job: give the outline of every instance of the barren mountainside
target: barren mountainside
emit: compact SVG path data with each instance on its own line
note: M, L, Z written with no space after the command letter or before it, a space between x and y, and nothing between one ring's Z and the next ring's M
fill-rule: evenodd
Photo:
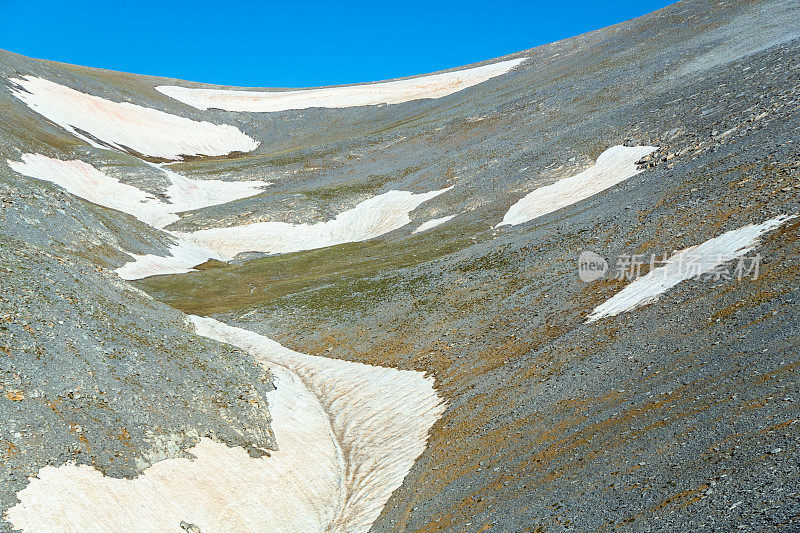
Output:
M314 89L245 89L121 73L33 59L0 50L0 418L0 531L421 531L797 531L800 518L800 7L795 0L685 0L639 19L489 61L408 79Z

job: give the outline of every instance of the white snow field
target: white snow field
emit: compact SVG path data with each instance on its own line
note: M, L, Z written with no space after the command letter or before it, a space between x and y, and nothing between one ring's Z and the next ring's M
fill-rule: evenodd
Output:
M285 253L331 246L338 244L368 240L402 227L411 222L409 214L421 204L450 190L453 186L425 193L393 190L368 199L339 214L332 220L314 224L292 224L280 222L261 222L224 228L215 228L176 235L213 250L229 260L241 252L253 251L271 253Z
M665 265L656 268L639 278L634 280L622 290L604 303L596 307L587 317L587 322L593 322L606 317L613 316L643 306L656 300L658 296L685 280L713 272L718 266L747 254L758 244L760 236L780 226L796 216L781 215L757 225L749 225L723 234L698 245L683 250L671 256Z
M225 203L258 194L270 183L260 181L230 182L215 180L192 180L165 168L157 166L171 182L166 191L167 203L135 187L123 183L116 178L107 175L89 164L79 160L65 161L38 154L23 154L19 162L8 160L8 164L12 170L24 175L59 185L69 193L96 204L130 214L149 225L160 228L180 219L177 213Z
M25 103L33 110L95 147L132 151L147 156L169 160L180 160L188 156L223 156L235 152L250 152L260 144L233 126L215 124L205 121L197 121L126 102L115 102L96 96L86 94L48 80L31 76L24 76L9 80L19 87L12 88L12 94Z
M519 58L473 68L400 80L379 82L359 85L283 91L206 89L175 86L159 86L155 89L168 96L201 110L214 109L241 112L273 112L311 108L340 108L384 104L395 104L424 98L435 99L449 95L506 73L527 59Z
M424 222L417 227L412 233L413 234L419 233L433 228L438 226L454 218L456 215L450 215L442 217L429 220Z
M168 255L164 256L152 254L136 254L128 253L134 258L114 271L123 280L135 280L157 275L180 274L194 271L195 267L211 259L224 260L222 256L207 248L181 238L175 238L175 243L169 247ZM173 237L174 233L168 232Z
M169 256L131 254L135 259L116 270L119 276L128 280L139 279L154 275L191 272L198 265L210 259L226 261L232 259L241 252L287 253L371 239L404 226L411 221L409 214L422 203L451 189L447 188L419 194L406 191L390 191L366 200L328 221L315 224L292 224L280 222L262 222L224 228L214 228L190 233L168 232L178 241L171 247Z
M243 450L204 439L190 451L197 459L170 459L155 463L134 480L107 478L90 466L44 467L17 496L20 502L5 515L14 527L29 532L70 531L173 531L183 521L197 525L203 531L366 532L426 446L430 430L446 408L433 387L433 379L421 373L312 356L293 351L263 336L207 318L191 317L199 335L235 345L251 354L275 376L277 389L269 394L272 427L279 449L267 457L253 459Z
M536 189L511 206L498 226L521 224L532 220L578 202L601 192L641 172L636 167L635 162L656 150L658 147L646 146L629 147L618 145L604 151L593 166L574 176L562 179L552 184Z
M285 253L371 239L399 228L411 222L409 214L422 203L452 189L448 188L418 194L406 191L390 191L366 200L328 221L315 224L291 224L280 222L263 222L224 228L214 228L190 233L166 232L176 240L166 256L131 254L134 259L116 270L121 279L132 280L155 275L185 273L210 259L229 260L241 252ZM192 180L156 164L170 182L166 192L169 204L102 172L89 164L78 160L65 161L36 154L23 154L19 162L8 160L9 167L21 174L57 184L71 194L96 204L130 214L145 223L159 229L179 219L178 213L224 203L258 194L269 183L257 181L229 182L214 180Z

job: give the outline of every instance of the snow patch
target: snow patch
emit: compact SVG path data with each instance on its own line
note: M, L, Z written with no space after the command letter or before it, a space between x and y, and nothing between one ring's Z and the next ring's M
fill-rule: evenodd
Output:
M9 80L18 86L12 89L12 94L25 103L33 110L95 147L116 149L168 160L180 160L187 156L221 156L236 152L250 152L260 144L233 126L196 121L149 108L125 102L115 102L96 96L86 94L48 80L32 76L24 76Z
M225 228L215 228L188 233L167 232L177 240L166 257L152 254L134 256L134 260L115 270L122 279L133 280L155 275L184 273L194 271L194 267L210 259L225 261L232 259L241 252L287 253L371 239L392 231L410 223L409 213L422 203L451 189L451 187L440 190L418 194L406 191L390 191L364 201L329 221L315 224L292 224L280 222L263 222Z
M206 262L210 259L224 260L224 258L212 250L183 239L178 238L175 243L170 246L166 256L151 254L140 255L136 254L130 254L135 259L114 270L119 277L126 280L135 280L157 275L180 274L194 271L196 266Z
M183 176L161 165L154 165L165 174L171 183L166 192L174 212L183 212L226 203L256 195L263 192L263 188L269 186L271 182L252 181L194 180Z
M384 104L395 104L424 98L435 99L449 95L506 73L527 59L519 58L463 70L430 75L409 79L350 86L284 91L264 91L208 89L173 86L159 86L154 89L168 96L201 110L213 108L229 111L248 112L272 112L313 108L340 108Z
M72 194L93 203L129 214L151 226L161 228L179 219L177 213L225 203L257 194L269 183L259 181L231 182L216 180L192 180L165 168L159 167L171 183L165 192L169 202L165 202L135 187L123 183L116 178L107 175L89 164L79 160L65 161L38 154L23 154L20 162L8 160L8 166L20 174L56 184Z
M151 254L131 254L134 259L116 270L121 279L133 280L155 275L186 273L210 259L229 260L241 252L287 253L371 239L399 228L411 222L409 214L422 203L450 190L453 186L439 190L418 194L406 191L390 191L364 201L327 222L315 224L291 224L280 222L263 222L225 228L214 228L190 233L166 232L176 240L166 256ZM234 182L189 179L159 165L152 165L161 170L170 181L166 194L170 203L161 200L102 172L89 164L78 160L64 161L37 154L24 154L19 162L8 160L9 167L21 174L57 184L72 194L96 204L130 214L148 225L160 229L179 219L177 213L228 202L258 194L267 183L258 181Z
M446 216L429 220L419 225L412 233L413 234L419 233L433 228L438 226L454 218L455 215Z
M439 190L417 194L412 192L392 190L361 202L353 208L341 213L331 220L315 224L292 224L280 222L262 222L224 228L215 228L189 233L176 234L182 238L215 251L227 259L231 259L241 252L286 253L366 240L377 237L411 223L409 214L422 203L450 190L452 186Z
M587 318L587 323L628 311L655 301L660 295L681 282L711 272L718 266L742 256L752 250L757 244L760 236L780 226L796 216L782 215L758 225L751 225L730 231L696 246L681 251L670 257L666 264L633 281L617 294L594 309Z
M450 190L453 186L439 190L418 194L406 191L390 191L364 201L326 222L315 224L291 224L280 222L263 222L224 228L214 228L190 233L166 232L176 240L166 256L151 254L131 254L134 259L116 270L121 279L132 280L157 275L186 273L210 259L229 260L241 252L286 253L372 239L411 223L409 214L422 203ZM8 160L9 166L18 173L59 185L70 193L93 203L129 214L155 228L161 229L180 218L177 213L224 203L258 194L267 183L258 181L234 182L189 179L159 165L152 165L161 170L170 182L166 192L169 202L161 200L102 172L91 165L79 160L65 161L38 154L23 154L19 162Z
M202 531L366 532L424 449L433 424L442 416L446 406L433 388L433 379L421 373L312 356L293 351L263 336L207 318L191 317L199 335L235 345L251 354L275 375L277 389L269 394L272 426L279 448L268 457L253 459L242 448L231 448L204 438L191 451L196 459L170 459L154 464L133 480L106 477L92 467L69 464L59 467L45 466L18 495L19 503L8 511L5 518L15 527L28 532L65 531L171 531L183 520L198 525Z
M331 526L333 531L367 531L395 489L399 487L416 460L425 449L431 427L444 413L446 406L434 389L434 380L421 372L382 367L304 354L288 349L265 337L247 330L226 325L211 318L192 317L199 334L223 342L231 343L258 358L269 368L274 364L283 366L296 374L304 384L319 400L330 419L331 429L343 453L344 499ZM282 426L273 412L273 425Z
M566 207L603 191L641 172L636 167L635 162L656 150L657 147L646 146L630 147L618 145L608 149L601 154L593 166L574 176L560 180L550 185L536 189L511 206L499 226L521 224Z

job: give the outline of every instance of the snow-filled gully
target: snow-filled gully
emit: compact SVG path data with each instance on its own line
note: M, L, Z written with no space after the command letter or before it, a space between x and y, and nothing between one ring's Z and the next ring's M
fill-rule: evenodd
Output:
M426 446L430 430L446 408L434 388L434 380L420 372L381 367L302 354L255 333L207 318L189 317L197 334L236 346L249 353L275 377L276 389L267 395L278 450L257 459L242 449L203 438L189 451L193 457L161 460L133 479L107 477L91 466L71 464L43 467L17 495L19 502L2 517L15 528L26 532L159 531L179 530L181 522L195 524L204 532L226 531L327 532L366 532ZM259 223L187 233L165 232L176 239L169 256L143 255L117 270L122 278L133 279L160 273L185 272L210 258L229 259L241 251L287 252L368 239L409 224L411 210L450 188L424 193L390 191L366 200L326 222L315 224ZM216 155L254 145L228 128L192 121L130 104L115 103L36 78L15 80L22 88L14 94L45 117L98 147L132 150L164 159L178 159L188 154ZM223 203L258 194L268 183L188 179L156 164L168 182L163 201L80 160L65 161L38 154L23 154L18 161L7 161L15 172L52 183L85 200L129 214L158 230L178 220L180 212ZM175 128L173 142L166 142L153 131L169 126Z
M240 252L286 253L372 239L411 223L409 215L419 205L453 188L449 187L425 193L392 190L368 199L328 221L314 224L292 224L280 222L261 222L229 227L201 230L191 233L166 231L174 240L166 256L151 254L131 254L134 259L116 270L122 279L133 280L155 275L185 273L210 259L231 260ZM163 201L105 174L91 165L79 160L65 161L36 154L23 154L20 161L6 161L11 168L21 174L59 185L70 193L96 204L130 214L145 223L159 229L179 219L178 213L224 203L258 194L269 183L257 181L235 182L189 179L161 166L153 165L162 171L170 183L166 191L167 201Z
M167 459L151 466L133 480L106 477L90 466L44 467L17 496L21 502L7 512L7 520L25 532L76 531L171 531L182 521L199 526L202 531L356 532L368 530L426 445L430 429L446 408L433 387L433 379L418 372L379 367L294 352L263 336L207 318L191 317L198 334L236 346L248 352L274 375L277 389L268 395L273 429L279 449L268 457L252 458L241 448L231 448L205 438L190 451L197 459Z
M273 429L279 449L268 457L252 458L244 451L204 438L190 451L196 459L175 458L159 461L133 480L106 477L90 466L70 464L44 467L17 496L21 501L4 516L16 528L26 531L162 531L174 529L182 521L196 524L204 531L367 531L426 445L429 431L446 407L434 388L434 380L418 372L379 367L297 353L255 333L206 318L191 317L198 334L241 347L275 376L277 389L268 395ZM118 269L121 277L131 279L162 272L187 270L211 257L226 259L241 250L260 249L287 251L369 238L410 223L409 211L448 189L419 194L394 190L368 200L322 224L261 223L217 230L211 235L178 234L172 257L142 256ZM130 214L156 228L174 221L179 210L217 204L258 193L265 183L191 180L167 171L169 202L163 202L81 161L65 161L27 153L18 161L7 162L18 173L56 184L85 199Z

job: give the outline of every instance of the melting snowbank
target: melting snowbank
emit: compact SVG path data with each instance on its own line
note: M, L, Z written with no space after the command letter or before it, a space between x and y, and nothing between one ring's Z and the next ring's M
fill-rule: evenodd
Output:
M170 170L159 167L171 183L166 191L169 203L161 200L102 172L91 165L79 160L65 161L38 154L23 154L20 162L7 160L9 167L20 174L56 184L72 194L96 204L130 214L149 225L161 228L179 219L177 213L225 203L257 194L269 183L259 181L231 182L216 180L194 180L186 178Z
M199 334L223 342L230 343L261 359L265 365L279 364L293 371L319 400L330 419L331 427L344 457L343 483L345 497L332 525L333 531L367 531L395 489L399 487L415 461L425 449L430 429L445 411L445 404L435 391L433 379L420 372L394 369L308 355L290 350L267 338L247 330L229 326L209 318L192 317Z
M151 254L140 255L132 254L134 259L116 270L121 279L132 280L155 275L185 273L210 259L229 260L241 252L285 253L371 239L399 228L411 222L409 213L424 202L452 189L448 188L418 194L406 191L390 191L364 201L327 222L315 224L291 224L279 222L263 222L225 228L216 228L189 233L167 232L176 239L166 256ZM177 213L224 203L258 194L268 183L256 181L228 182L217 180L193 180L156 165L171 182L167 189L168 203L103 173L91 165L78 160L64 161L37 154L24 154L20 162L8 161L10 167L21 174L57 184L76 196L100 205L127 213L156 228L161 228L179 219Z
M454 218L456 215L450 215L442 217L429 220L424 222L417 227L412 233L413 234L419 233L433 228L438 226Z
M756 246L761 235L778 227L794 217L784 215L769 220L759 225L751 225L730 231L696 246L684 250L671 256L665 265L657 268L632 282L610 299L594 309L587 318L587 322L592 322L605 317L617 315L655 301L660 295L681 282L713 271L716 267L746 254Z
M170 255L166 256L133 254L134 260L115 270L122 279L131 280L157 275L186 273L194 270L194 267L210 259L226 261L232 259L241 252L287 253L371 239L392 231L410 223L409 213L424 202L453 188L449 187L441 190L418 194L406 191L390 191L361 202L351 209L340 213L335 219L315 224L292 224L280 222L262 222L224 228L215 228L189 233L170 232L177 242L170 249Z
M197 459L169 459L155 464L134 480L108 478L89 466L44 467L17 496L21 502L7 512L7 518L15 527L28 531L175 531L182 520L198 525L202 531L305 531L366 532L426 446L430 429L446 409L433 387L433 379L414 372L312 356L292 351L265 337L206 318L192 317L198 334L237 346L248 352L275 375L277 389L269 394L272 428L280 449L267 457L251 459L245 451L204 439L191 451Z
M94 146L102 148L112 147L124 151L132 150L146 156L171 160L178 160L188 156L221 156L236 152L250 152L260 144L233 126L196 121L126 102L115 102L96 96L85 94L65 86L37 77L25 76L9 80L20 87L12 89L12 94L38 113Z
M263 192L263 188L269 186L271 182L255 181L228 181L208 179L198 180L187 178L163 166L154 165L167 176L171 183L166 192L174 212L178 213L226 203L256 195Z
M152 254L130 254L135 259L114 270L120 278L126 280L135 280L157 275L180 274L195 271L194 267L212 259L223 261L224 258L212 250L183 239L177 238L175 243L169 247L168 255L164 256Z
M608 149L601 154L593 166L574 176L560 180L550 185L536 189L511 206L498 226L521 224L571 205L605 190L641 172L634 163L658 148L649 146L629 147L618 145Z
M326 88L280 91L227 90L190 88L175 86L157 86L156 90L175 99L201 110L212 108L229 111L248 112L272 112L303 109L315 107L328 108L340 108L384 104L395 104L423 98L435 99L449 95L506 73L527 59L519 58L463 70L424 76L411 79L381 82L369 84Z
M361 202L351 209L341 213L331 220L315 224L292 224L280 222L263 222L224 228L215 228L177 235L214 251L231 260L238 253L251 251L271 253L286 253L366 240L382 235L410 223L409 213L423 203L451 189L449 188L418 194L412 192L392 190Z
M229 260L241 252L287 253L371 239L399 228L410 222L409 214L422 203L453 188L449 187L441 190L418 194L406 191L390 191L364 201L329 221L315 224L292 224L280 222L263 222L224 228L215 228L189 233L170 232L177 239L168 256L148 255L133 255L134 260L115 270L120 277L127 280L139 279L155 275L184 273L193 271L194 267L210 259Z

